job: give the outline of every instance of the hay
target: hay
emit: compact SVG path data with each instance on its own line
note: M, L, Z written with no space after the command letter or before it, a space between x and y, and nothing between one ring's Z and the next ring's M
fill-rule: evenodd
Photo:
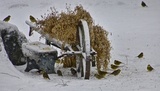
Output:
M52 12L46 15L41 16L42 18L43 19L39 20L37 24L41 25L40 26L44 31L44 33L46 33L50 35L50 36L59 40L65 43L67 43L71 45L73 47L79 43L78 39L77 38L76 31L77 33L77 26L80 19L82 19L86 20L89 26L90 33L91 43L92 48L97 52L97 68L99 69L104 68L102 69L107 69L108 63L109 63L110 55L110 43L107 38L108 34L109 33L100 26L94 24L93 21L92 16L91 18L90 13L83 9L84 8L80 5L81 6L76 6L74 10L71 10L70 7L66 7L67 11L65 12L58 13L55 8L50 8ZM64 63L67 59L67 61L72 60L72 62L66 62L74 66L75 66L75 57L72 58L66 57ZM67 67L67 65L64 66ZM73 61L74 59L74 63Z
M96 59L97 63L97 67L99 71L100 68L103 68L103 70L106 70L110 59L110 43L107 37L108 36L108 32L105 30L100 26L96 25L97 26L93 26L93 30L92 33L93 31L93 36L91 36L91 45L93 48L97 53L97 59L96 57L97 61Z

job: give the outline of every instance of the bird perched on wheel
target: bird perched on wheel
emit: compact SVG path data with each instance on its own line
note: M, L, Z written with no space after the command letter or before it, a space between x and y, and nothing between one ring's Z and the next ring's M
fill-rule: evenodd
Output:
M42 72L43 78L46 79L50 80L49 76L48 76L47 72L43 71Z
M3 19L3 21L8 22L10 20L11 16L9 14L7 17Z
M149 72L153 70L155 69L149 64L147 65L147 69Z
M70 69L70 70L72 74L72 75L77 76L77 71L73 68Z
M142 51L137 57L139 58L143 58L144 55Z
M116 70L109 74L112 75L117 76L121 71L122 70L118 69Z
M59 70L57 70L57 75L59 76L63 76L61 71Z
M37 21L31 14L29 17L31 22L33 23L37 23ZM33 30L31 26L29 32L29 36L31 36L33 34Z
M141 4L142 7L148 7L144 1L142 1Z

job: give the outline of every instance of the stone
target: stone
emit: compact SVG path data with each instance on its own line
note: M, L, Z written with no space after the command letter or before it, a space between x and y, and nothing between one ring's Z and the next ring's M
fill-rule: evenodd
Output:
M50 73L55 73L55 61L56 61L58 57L57 56L57 50L56 50L48 45L45 44L37 41L35 42L27 43L23 43L22 47L23 53L27 59L27 66L25 70L27 72L28 72L33 69L37 69L39 71L44 71L49 74Z
M24 65L26 62L25 63L26 57L25 58L22 52L22 43L28 42L27 41L27 40L25 36L20 32L16 26L8 23L2 22L0 22L0 35L2 39L4 46L5 49L7 54L8 54L8 56L13 65Z

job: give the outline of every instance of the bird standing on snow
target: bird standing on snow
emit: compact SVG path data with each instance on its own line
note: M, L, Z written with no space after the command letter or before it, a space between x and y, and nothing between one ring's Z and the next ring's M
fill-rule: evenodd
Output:
M116 76L122 71L119 69L117 70L116 70L109 74Z
M98 70L98 74L102 76L104 76L109 72Z
M111 68L115 70L116 69L120 66L118 66L113 64L111 64Z
M141 58L143 57L143 52L142 52L136 57Z
M119 60L114 60L114 64L117 65L119 65L123 62L117 61Z
M148 71L152 71L154 68L149 64L148 63L147 69Z
M59 76L63 76L61 71L59 70L57 70L58 77Z
M100 79L104 78L104 75L97 74L93 75L98 79Z
M148 7L144 1L142 1L141 6L144 7Z
M8 22L10 20L11 16L9 14L7 17L3 19L3 21Z
M48 75L45 71L42 71L43 77L45 79L49 79L50 80L49 76Z

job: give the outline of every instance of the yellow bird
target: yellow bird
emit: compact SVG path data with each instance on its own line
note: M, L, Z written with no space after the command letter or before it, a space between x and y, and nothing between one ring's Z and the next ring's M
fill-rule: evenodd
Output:
M31 22L36 23L37 23L37 21L31 14L29 17ZM29 35L30 37L33 33L33 30L30 26Z
M139 58L143 58L144 55L142 51L137 57Z
M59 70L57 70L58 77L59 76L63 76L61 71Z
M9 14L7 17L3 19L3 21L8 22L10 20L11 16Z
M105 77L104 75L97 74L93 75L98 79L101 79Z
M98 69L98 74L104 76L109 72L107 72L103 71L99 70Z
M119 69L116 70L109 74L116 76L122 71Z
M144 1L142 1L141 4L142 7L148 7Z
M47 72L43 71L42 72L44 80L45 79L49 79L50 80L49 76L48 76Z
M114 64L117 65L119 65L123 62L117 61L119 60L114 60Z
M30 21L33 22L37 23L37 21L31 14L30 16Z
M118 66L113 64L111 64L111 68L115 70L116 69L120 66Z
M149 64L147 65L147 69L149 72L153 70L155 69Z

